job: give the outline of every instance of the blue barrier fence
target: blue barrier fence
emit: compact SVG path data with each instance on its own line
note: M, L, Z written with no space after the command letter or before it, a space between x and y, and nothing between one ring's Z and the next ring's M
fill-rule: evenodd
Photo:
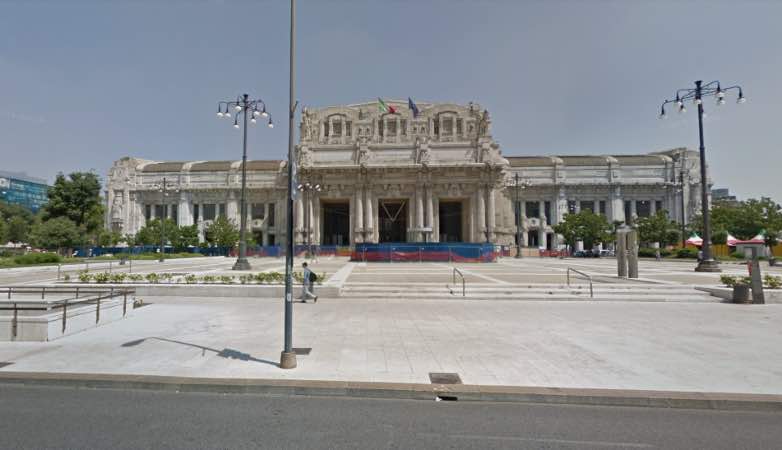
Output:
M372 244L366 243L364 244L356 244L355 248L351 255L351 259L355 261L368 261L401 262L409 261L422 262L426 261L449 262L494 262L500 254L498 246L488 243L392 243Z

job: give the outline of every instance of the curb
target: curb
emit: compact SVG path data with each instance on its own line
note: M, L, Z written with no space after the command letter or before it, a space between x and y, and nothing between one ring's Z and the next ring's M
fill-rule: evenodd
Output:
M0 372L0 385L51 386L79 388L148 390L178 392L304 396L352 397L421 400L450 400L605 406L619 406L744 411L782 411L782 395L635 390L500 386L482 385L454 385L407 383L359 382L312 380L286 380L231 378L204 378L160 376L65 373L12 372Z

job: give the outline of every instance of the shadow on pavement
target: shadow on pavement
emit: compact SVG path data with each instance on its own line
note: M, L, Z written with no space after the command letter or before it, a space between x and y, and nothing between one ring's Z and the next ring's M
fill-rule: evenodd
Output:
M244 361L257 362L272 365L276 367L280 367L278 363L272 361L256 358L246 353L233 349L225 348L221 350L190 343L165 338L155 337L148 337L135 340L124 343L120 346L125 347L133 347L141 344L148 340L155 340L178 344L186 346L200 349L204 352L208 351L216 353L217 356L229 359L236 359Z

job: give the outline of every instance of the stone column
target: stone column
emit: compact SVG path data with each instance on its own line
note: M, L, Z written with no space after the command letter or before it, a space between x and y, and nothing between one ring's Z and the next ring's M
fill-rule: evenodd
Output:
M180 195L178 210L178 218L177 218L179 225L184 226L188 226L193 224L193 219L191 210L190 195L185 193Z
M424 203L423 186L418 184L416 192L416 227L418 230L415 234L415 241L419 242L423 241L423 235L420 230L424 225Z
M356 186L356 189L354 203L354 210L353 214L354 220L354 242L359 243L364 242L363 235L364 226L363 221L363 188L360 186Z
M581 209L581 201L579 200L575 200L575 212L576 214L580 213Z
M374 230L374 211L373 204L374 200L373 195L371 189L365 189L365 220L364 222L366 230L365 242L374 242L375 231Z
M627 230L619 230L616 235L615 253L617 260L617 275L620 277L626 277L628 272L627 257Z
M438 242L434 234L435 229L434 224L434 209L432 187L431 185L424 187L426 195L426 227L430 227L432 230L429 234L428 242Z
M652 200L649 200L650 204L650 215L653 216L656 214L656 202L654 199L650 199Z
M292 237L294 240L294 244L301 243L301 233L303 229L304 225L304 208L302 194L303 193L299 192L295 200L295 209L294 232L294 236Z
M547 246L547 235L546 231L542 228L541 227L538 231L539 243L539 247L545 249Z
M631 217L634 221L635 218L637 218L637 200L631 200Z
M485 235L486 227L486 216L484 194L484 187L479 187L476 194L477 204L476 212L477 216L477 222L478 242L486 242L486 233Z
M638 278L638 233L634 228L626 233L627 237L627 250L628 278Z
M307 226L304 237L306 243L308 237L310 243L314 243L313 224L314 224L313 203L314 191L310 191L307 193L306 210L306 218Z
M321 245L321 239L320 214L321 210L319 197L317 195L313 195L314 198L312 200L311 211L312 244L315 245Z
M488 227L490 239L491 242L494 242L495 238L495 225L496 221L495 214L495 190L493 187L489 187L488 190L487 210L488 218Z
M229 198L227 203L226 208L225 214L226 218L233 220L237 225L241 223L240 210L240 203L235 192L231 191L229 194Z

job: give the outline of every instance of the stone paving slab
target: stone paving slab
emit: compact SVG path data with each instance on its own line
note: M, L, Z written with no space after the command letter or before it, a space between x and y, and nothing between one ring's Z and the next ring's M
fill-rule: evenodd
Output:
M223 300L148 298L153 304L133 311L130 318L48 343L0 343L0 361L9 362L0 372L83 373L221 378L247 378L406 383L428 383L429 372L457 372L465 384L482 385L554 387L580 389L614 389L782 394L782 308L778 305L681 304L520 302L420 301L327 301L295 305L294 347L312 347L310 355L298 357L299 368L287 372L276 367L282 347L282 299L229 299Z

